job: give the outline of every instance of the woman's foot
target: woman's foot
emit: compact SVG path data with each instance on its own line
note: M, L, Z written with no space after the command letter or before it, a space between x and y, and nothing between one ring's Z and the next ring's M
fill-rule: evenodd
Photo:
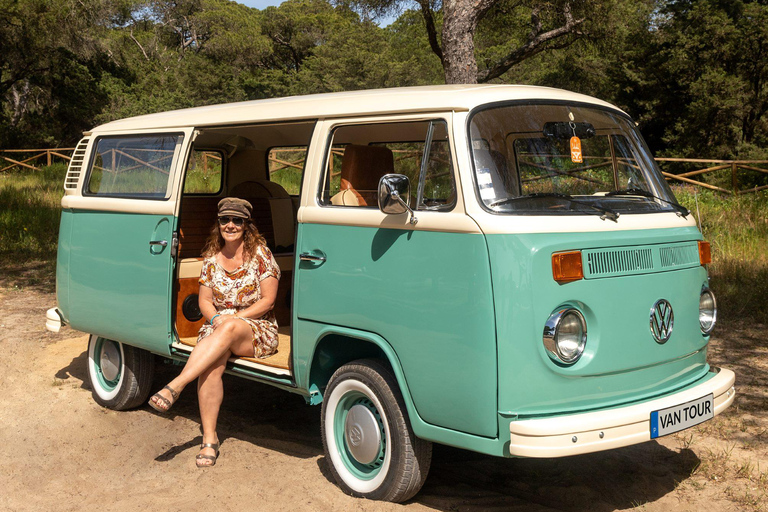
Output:
M169 386L166 386L151 397L148 403L153 409L163 413L167 412L179 397L179 392L178 392Z
M204 437L200 452L196 457L196 464L198 468L210 467L214 466L219 455L219 442L217 437L213 437L215 442L206 443Z

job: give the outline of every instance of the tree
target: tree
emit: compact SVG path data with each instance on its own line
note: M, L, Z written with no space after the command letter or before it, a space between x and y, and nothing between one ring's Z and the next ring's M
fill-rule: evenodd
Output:
M488 82L501 76L515 65L545 51L566 47L585 34L584 25L590 17L599 14L597 7L609 3L592 0L573 2L569 0L338 0L348 3L368 15L375 17L399 11L413 5L421 12L431 49L441 59L446 83L467 83ZM494 16L501 14L528 19L525 24L513 28L527 32L523 39L512 33L508 34L507 50L496 60L479 69L475 54L476 50L475 36L479 26L492 12ZM443 19L440 25L437 19Z
M622 98L640 121L646 138L656 151L677 156L760 159L768 158L768 4L738 0L659 1L655 13L655 17L635 49L629 52L624 72L616 75L616 83L623 92Z
M100 57L95 40L90 36L88 20L82 16L74 2L47 0L0 0L0 144L4 146L17 146L37 144L52 144L72 141L71 133L77 133L87 128L87 120L98 111L98 104L103 92L97 85Z

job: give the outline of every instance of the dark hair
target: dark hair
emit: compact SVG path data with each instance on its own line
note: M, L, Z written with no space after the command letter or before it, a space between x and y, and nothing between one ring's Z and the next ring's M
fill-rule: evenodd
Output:
M266 246L266 239L261 235L251 219L245 219L243 226L243 256L244 262L250 261L254 256L259 245ZM220 228L217 220L214 225L204 247L202 254L204 258L212 257L221 251L224 245L224 240L220 232Z

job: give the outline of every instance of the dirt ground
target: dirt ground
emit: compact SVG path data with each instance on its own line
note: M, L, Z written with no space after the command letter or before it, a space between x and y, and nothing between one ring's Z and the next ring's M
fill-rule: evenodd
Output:
M546 510L601 511L632 509L655 511L689 511L768 510L768 326L744 322L718 326L711 346L710 361L738 372L736 405L717 419L685 432L643 444L610 452L552 460L502 459L436 445L430 474L420 494L402 506L347 497L333 484L319 434L319 407L306 405L301 397L228 376L219 432L222 441L221 456L214 469L196 469L193 462L200 440L195 392L187 390L169 416L160 416L146 406L130 412L115 412L100 407L92 400L86 373L87 336L65 327L58 335L44 331L45 310L55 305L51 268L29 263L16 267L0 267L0 450L3 468L0 472L0 511L149 510L177 511L230 510L339 510L542 511ZM169 380L179 367L158 365L156 387Z

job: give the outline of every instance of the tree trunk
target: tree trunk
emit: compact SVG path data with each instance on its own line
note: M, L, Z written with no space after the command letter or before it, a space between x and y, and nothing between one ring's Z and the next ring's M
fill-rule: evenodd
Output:
M470 0L444 0L443 5L444 13L442 37L443 49L443 61L446 84L476 84L478 71L474 53L474 34L477 24L478 9Z

